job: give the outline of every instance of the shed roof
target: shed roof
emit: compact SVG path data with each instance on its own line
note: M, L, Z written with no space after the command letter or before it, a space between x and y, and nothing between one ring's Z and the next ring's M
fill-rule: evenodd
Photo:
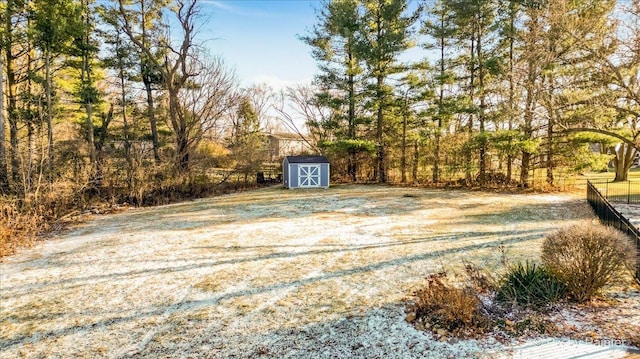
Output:
M287 162L290 163L329 163L329 160L324 156L286 156Z

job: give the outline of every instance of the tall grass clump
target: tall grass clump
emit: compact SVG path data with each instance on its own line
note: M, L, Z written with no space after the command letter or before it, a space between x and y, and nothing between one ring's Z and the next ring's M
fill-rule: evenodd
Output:
M528 261L524 263L518 263L511 266L505 274L501 277L498 288L496 292L496 298L499 302L516 306L516 305L533 308L540 308L550 303L555 302L565 297L566 291L565 285L558 280L546 267Z
M557 230L546 237L543 243L541 260L549 272L565 285L570 296L578 302L584 302L589 300L599 293L601 289L623 276L625 268L633 268L637 257L637 250L627 236L613 228L589 222L585 222Z

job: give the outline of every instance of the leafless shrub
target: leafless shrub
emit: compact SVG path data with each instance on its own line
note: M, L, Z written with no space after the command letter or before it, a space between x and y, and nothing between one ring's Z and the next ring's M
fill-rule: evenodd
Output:
M483 314L481 301L471 287L457 288L448 282L446 273L442 272L427 276L425 285L415 292L416 300L408 319L418 320L423 324L427 324L432 331L442 336L449 333L456 336L474 336L482 333L488 328L489 322Z
M622 275L625 268L631 268L635 263L637 253L636 249L625 235L615 229L588 222L579 224L560 229L548 236L543 243L542 260L547 269L566 286L572 298L579 302L588 301L598 293L602 288L611 283Z
M27 211L21 210L18 202L4 198L0 199L0 257L12 254L20 247L24 247L32 245L35 241L38 228L41 228L43 223L43 216L34 209Z

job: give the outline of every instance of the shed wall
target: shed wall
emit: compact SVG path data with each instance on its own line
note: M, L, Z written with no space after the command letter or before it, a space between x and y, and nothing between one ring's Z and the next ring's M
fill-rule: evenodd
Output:
M299 164L295 163L289 163L285 162L283 168L283 179L285 187L290 188L300 188L299 178ZM330 185L330 165L327 163L311 163L302 165L320 165L320 186L317 187L328 188Z
M330 164L328 163L324 163L321 168L322 172L321 183L322 187L328 188L329 187L330 177Z

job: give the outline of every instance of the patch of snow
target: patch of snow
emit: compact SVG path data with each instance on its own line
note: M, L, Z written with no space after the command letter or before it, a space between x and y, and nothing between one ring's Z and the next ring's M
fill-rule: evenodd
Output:
M0 267L0 357L176 357L251 358L259 356L283 358L311 357L360 358L488 357L500 355L511 348L492 339L439 341L405 323L403 309L407 299L427 274L446 268L454 273L462 271L463 259L497 271L502 259L537 258L542 237L559 226L593 217L586 201L574 195L501 194L369 186L337 186L327 190L293 191L271 188L155 208L136 209L95 219L51 240L2 260ZM631 318L625 325L637 328L639 296L631 293L617 299L629 310L621 313ZM614 317L612 308L606 319Z

